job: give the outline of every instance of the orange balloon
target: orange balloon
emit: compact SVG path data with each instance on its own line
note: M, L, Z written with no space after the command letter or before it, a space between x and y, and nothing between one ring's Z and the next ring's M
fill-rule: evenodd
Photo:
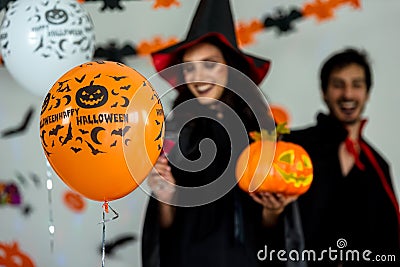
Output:
M111 201L125 196L134 190L146 177L156 161L163 145L164 129L164 112L156 92L148 81L139 73L133 69L120 63L107 61L90 62L77 66L66 73L53 85L43 102L40 120L40 134L42 146L49 163L61 179L72 189L90 199L100 201Z
M287 127L288 125L289 127L291 120L289 113L284 107L276 105L270 105L270 109L274 120L277 124L286 123L287 123Z

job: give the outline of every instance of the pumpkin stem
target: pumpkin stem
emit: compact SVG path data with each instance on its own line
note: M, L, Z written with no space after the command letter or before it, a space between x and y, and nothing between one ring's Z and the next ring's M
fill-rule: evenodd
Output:
M287 126L287 122L285 122L277 124L276 128L270 132L269 131L265 129L261 129L261 133L260 131L253 131L249 133L250 138L254 141L267 140L273 141L280 138L283 134L289 134L290 130Z
M278 136L285 134L289 134L290 132L290 130L287 126L287 122L285 122L277 124L276 129L277 134L278 132Z

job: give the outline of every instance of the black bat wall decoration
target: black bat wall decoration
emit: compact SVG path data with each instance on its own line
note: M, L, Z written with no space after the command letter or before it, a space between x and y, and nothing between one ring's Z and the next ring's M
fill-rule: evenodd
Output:
M1 136L2 137L8 137L22 134L23 133L27 130L30 122L34 113L34 108L32 107L30 107L26 113L22 121L18 126L12 127L8 129L2 131Z
M120 249L120 248L129 244L137 241L137 237L135 235L129 234L127 234L120 237L117 237L112 240L105 243L105 254L108 256L114 256L116 252L116 250ZM102 244L101 246L100 244L99 249L100 254L102 254Z
M101 58L106 60L111 61L122 63L125 63L125 57L137 54L136 50L132 45L126 44L121 47L117 46L116 42L112 41L105 46L103 47L100 46L95 49L94 58Z
M285 13L282 9L278 9L276 13L274 15L266 17L264 21L264 27L268 29L268 28L275 27L278 31L279 34L286 32L289 32L293 30L293 22L298 19L302 18L302 14L300 10L299 10L295 8Z

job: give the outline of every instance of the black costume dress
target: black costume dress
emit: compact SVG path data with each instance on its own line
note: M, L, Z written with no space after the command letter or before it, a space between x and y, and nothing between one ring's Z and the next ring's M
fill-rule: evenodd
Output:
M392 183L388 163L360 136L361 153L358 157L365 169L362 170L355 164L345 178L342 173L338 155L339 145L347 138L347 132L337 120L321 113L317 117L317 122L316 126L293 132L284 139L302 145L310 156L313 164L314 172L314 180L308 192L298 198L306 249L313 249L319 252L330 248L338 250L336 254L339 260L339 250L345 252L356 248L360 253L360 263L356 263L349 255L347 263L345 256L342 257L344 266L366 266L367 262L362 260L361 252L367 249L373 252L368 258L374 259L377 254L396 255L396 263L390 266L400 266L399 239L398 205L394 197ZM329 259L326 253L324 263L316 261L310 262L309 266L337 266L334 260ZM380 266L384 263L370 262L368 266ZM346 244L342 242L346 239Z
M193 207L177 207L173 225L167 229L160 228L159 223L158 201L150 197L143 229L142 244L142 257L143 267L206 267L245 267L262 266L266 263L257 259L257 252L266 245L275 243L274 238L279 237L284 244L284 229L275 230L273 234L262 226L262 206L254 201L248 194L235 185L231 190L217 200L204 205ZM227 132L223 126L224 122L219 121L215 112L210 111L208 118L197 118L186 125L180 133L179 143L183 154L187 159L194 160L200 156L199 142L207 137L215 143L217 152L214 160L206 169L196 172L184 171L171 165L171 169L177 184L187 187L193 187L207 184L216 179L227 169L225 175L235 180L234 165L228 166L230 160L236 161L239 150L231 149L231 143ZM299 245L299 240L295 234L289 234L290 244ZM296 228L289 222L288 227ZM173 154L174 149L169 153Z

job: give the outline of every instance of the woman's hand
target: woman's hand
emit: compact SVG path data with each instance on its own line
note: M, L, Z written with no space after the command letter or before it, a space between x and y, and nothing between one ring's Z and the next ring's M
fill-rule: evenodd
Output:
M148 178L148 184L156 197L160 202L170 203L175 192L175 180L171 172L171 168L168 164L168 160L165 156L161 155L158 159L151 171Z
M273 193L269 192L259 192L257 193L252 193L250 194L254 201L255 201L263 206L263 224L268 227L271 227L276 225L278 221L279 216L284 210L287 205L293 201L297 200L298 196L286 196L283 194L278 193L278 194Z
M155 196L159 201L159 208L160 215L159 220L161 228L167 228L171 226L174 220L175 214L175 207L170 204L175 192L175 180L171 172L171 169L165 156L161 155L158 159L156 163L150 173L148 179L148 183Z

